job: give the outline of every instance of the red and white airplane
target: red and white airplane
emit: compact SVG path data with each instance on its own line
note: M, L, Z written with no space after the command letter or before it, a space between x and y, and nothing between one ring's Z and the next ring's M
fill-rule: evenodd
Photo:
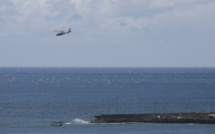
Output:
M67 31L62 30L63 28L59 31L57 31L58 33L57 32L56 36L60 36L63 35L67 33L68 35L71 31L71 28L67 29L69 30Z

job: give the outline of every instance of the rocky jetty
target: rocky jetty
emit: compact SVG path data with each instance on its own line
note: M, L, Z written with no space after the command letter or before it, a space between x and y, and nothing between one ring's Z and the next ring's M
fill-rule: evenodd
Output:
M209 124L215 124L215 112L209 112L205 113L163 113L145 114L114 114L106 115L108 114L98 116L94 116L94 119L90 122L93 123L119 123L136 122L161 123L190 123Z

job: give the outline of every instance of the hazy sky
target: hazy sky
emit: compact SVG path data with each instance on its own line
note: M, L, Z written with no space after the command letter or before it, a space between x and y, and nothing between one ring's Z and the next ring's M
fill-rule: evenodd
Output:
M30 67L45 67L49 66L58 67L215 67L215 0L0 0L0 67ZM71 27L73 33L58 37L57 38L55 30L60 30L64 25L64 31Z

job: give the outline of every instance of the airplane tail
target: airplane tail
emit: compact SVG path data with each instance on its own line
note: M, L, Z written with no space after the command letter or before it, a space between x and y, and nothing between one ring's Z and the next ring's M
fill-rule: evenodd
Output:
M67 33L68 35L71 31L71 28L69 28L69 31L68 29Z

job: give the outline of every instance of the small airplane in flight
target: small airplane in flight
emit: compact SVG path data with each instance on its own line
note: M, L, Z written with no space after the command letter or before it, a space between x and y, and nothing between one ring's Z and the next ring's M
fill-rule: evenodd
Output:
M69 30L67 31L62 30L63 28L59 31L57 31L58 33L57 32L56 36L60 36L63 35L67 33L68 35L71 31L71 28L67 29Z

